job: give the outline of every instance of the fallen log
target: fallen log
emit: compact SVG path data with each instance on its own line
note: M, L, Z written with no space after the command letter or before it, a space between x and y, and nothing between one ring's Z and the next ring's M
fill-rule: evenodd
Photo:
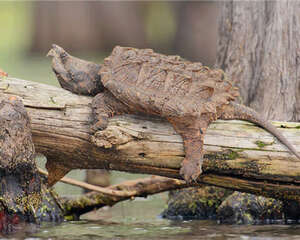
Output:
M0 81L0 94L6 96L19 96L23 102L31 119L32 125L33 140L37 151L47 156L49 166L62 169L64 173L69 170L78 168L83 169L103 168L113 170L127 171L135 173L146 173L181 179L179 172L180 164L184 155L182 141L169 124L160 119L140 116L121 116L111 119L108 128L95 134L90 131L91 114L90 103L92 98L73 94L60 88L18 79L5 78ZM198 183L204 183L267 196L288 199L299 199L300 193L300 161L290 153L267 132L249 123L240 121L216 121L208 130L205 140L205 159L203 167L204 173L198 179ZM273 122L296 148L300 148L300 123Z

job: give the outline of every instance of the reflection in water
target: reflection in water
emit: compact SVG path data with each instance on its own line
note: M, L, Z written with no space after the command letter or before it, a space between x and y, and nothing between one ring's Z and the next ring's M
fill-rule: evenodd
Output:
M81 221L75 222L65 222L59 225L51 224L45 224L38 226L31 224L24 226L24 230L8 238L33 240L44 239L72 239L77 240L94 239L117 239L124 240L135 239L144 240L148 239L167 240L197 240L201 239L226 240L286 240L300 239L300 225L258 225L254 226L248 225L219 225L214 221L171 221L157 217L167 205L167 193L163 193L145 198L138 198L133 201L122 202L116 205L112 208L106 208L83 215ZM82 189L75 189L71 186L64 184L58 185L59 194L76 195L81 193ZM139 175L131 175L127 174L113 173L113 184L125 180L123 179L142 177ZM84 178L83 171L72 171L71 175L80 179Z
M161 194L145 199L139 198L134 201L130 201L121 203L112 208L107 208L84 215L82 220L78 222L66 222L60 225L50 225L45 224L38 229L35 233L27 231L23 236L29 239L118 239L122 240L133 239L153 239L192 240L196 239L233 240L241 239L254 240L259 240L300 239L300 226L296 225L258 225L254 226L248 225L241 226L237 225L219 225L212 221L171 221L159 218L159 214L165 206L167 194Z

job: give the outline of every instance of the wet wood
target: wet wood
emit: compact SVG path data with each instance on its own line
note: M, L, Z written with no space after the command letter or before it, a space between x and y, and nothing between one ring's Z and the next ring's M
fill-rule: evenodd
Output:
M69 169L102 168L139 173L146 173L176 178L180 178L179 169L184 154L181 137L175 133L170 124L159 119L131 116L116 117L110 120L109 126L106 130L93 135L89 129L91 113L90 105L92 98L72 94L65 90L55 87L18 79L7 78L0 80L0 94L6 96L18 96L22 98L32 123L33 140L37 151L46 155L49 161ZM267 196L294 199L300 197L300 161L290 153L267 132L249 123L240 121L217 121L208 128L204 149L205 153L204 174L198 179L199 183L205 183L253 193L261 193ZM300 149L300 123L275 122L275 124L295 147Z

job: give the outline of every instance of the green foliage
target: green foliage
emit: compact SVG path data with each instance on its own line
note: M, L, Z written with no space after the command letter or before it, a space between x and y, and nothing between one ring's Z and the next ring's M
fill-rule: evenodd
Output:
M1 39L0 44L0 67L12 77L14 77L47 83L56 84L54 76L51 72L50 64L50 60L45 57L46 53L42 56L30 56L26 55L30 46L33 24L32 20L33 16L33 2L25 2L5 1L0 3L0 27L1 31L0 36Z
M13 54L21 51L25 49L30 43L30 39L32 28L31 30L32 3L28 2L23 2L5 1L0 3L0 27L1 31L0 35L1 37L0 46L0 50L1 54L0 57L5 53Z

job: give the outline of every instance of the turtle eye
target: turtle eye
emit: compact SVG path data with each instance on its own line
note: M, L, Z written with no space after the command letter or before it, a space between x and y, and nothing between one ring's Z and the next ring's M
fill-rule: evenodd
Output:
M60 56L62 59L67 57L67 53L66 52L62 52L60 55Z
M62 52L61 54L60 52L60 58L62 63L65 64L66 63L68 54L66 52Z

